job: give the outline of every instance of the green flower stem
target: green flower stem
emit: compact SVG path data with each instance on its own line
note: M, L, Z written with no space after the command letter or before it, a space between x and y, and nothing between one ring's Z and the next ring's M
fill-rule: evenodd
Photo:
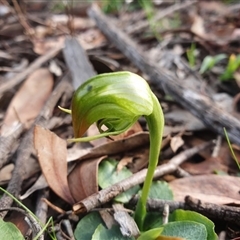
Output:
M144 183L141 196L137 204L134 218L140 230L142 230L144 221L146 214L146 208L147 200L149 192L152 182L154 174L154 172L158 163L158 159L159 157L162 140L164 124L164 117L162 109L158 101L158 100L154 94L152 94L153 104L153 112L149 116L145 116L149 128L150 140L150 145L149 162L147 174Z
M61 108L66 113L72 114L73 129L75 138L68 140L75 142L84 142L94 140L103 137L107 137L113 135L117 135L129 129L138 119L141 115L145 117L149 128L150 138L150 152L148 169L141 196L136 208L135 219L141 231L146 214L146 207L147 199L157 164L161 146L164 123L164 118L162 110L157 98L153 93L145 80L136 74L129 72L117 72L115 73L101 74L92 78L87 81L76 90L73 96L70 110ZM82 137L87 130L93 123L96 123L100 133L96 136ZM106 131L101 130L103 126L107 127Z
M118 135L124 132L125 131L119 130L121 131L108 132L104 132L100 134L93 136L84 137L78 138L72 138L67 140L67 141L72 142L87 142L99 139L105 137L109 137L111 135Z

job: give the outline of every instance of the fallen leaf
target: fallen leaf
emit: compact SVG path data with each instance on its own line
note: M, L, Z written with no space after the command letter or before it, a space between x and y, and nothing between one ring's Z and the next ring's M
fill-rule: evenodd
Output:
M65 39L65 36L57 36L59 37L44 39L44 41L38 39L34 39L33 42L33 51L38 54L40 55L44 55L45 54L54 48L58 47L57 46L61 47L64 43Z
M191 27L191 31L197 35L205 39L206 39L206 34L204 25L204 21L201 16L197 15L198 14L194 14L192 15L193 21L193 23Z
M0 185L6 184L6 182L7 182L11 179L12 175L12 172L14 168L14 164L12 163L9 164L3 167L0 171Z
M53 82L53 77L49 70L45 68L40 68L35 71L31 74L29 76L15 95L12 100L7 110L1 130L2 135L3 134L11 129L13 125L20 122L24 124L33 122L36 117L39 113L48 98L51 93L54 81Z
M130 163L132 163L133 159L133 157L126 156L122 158L119 162L117 166L117 172L121 171L123 168L124 167L128 165Z
M185 196L190 195L191 197L199 199L206 202L217 204L226 204L233 203L240 204L240 196L239 192L240 188L240 178L238 177L229 176L207 175L202 175L200 176L195 176L178 179L173 181L169 183L171 189L172 189L174 196L174 200L179 201L184 201Z
M183 169L192 175L200 175L211 174L215 172L215 171L219 171L228 172L228 167L224 165L221 163L221 159L218 157L211 157L199 163L193 164L195 163L187 162L183 163L181 166Z
M87 136L91 136L98 135L99 133L99 131L96 125L97 124L93 124L88 128L87 132ZM90 141L91 145L95 147L103 144L107 143L107 138L101 138L94 140Z
M78 163L71 172L68 177L68 184L72 195L76 202L78 202L87 197L97 192L98 192L98 166L104 157L100 158L98 158L86 160Z
M171 139L170 143L171 149L172 149L174 153L182 146L183 146L184 142L181 136L175 136Z
M149 148L148 146L144 146L140 148L142 149L137 149L133 151L132 151L127 155L132 156L134 156L131 163L128 164L128 167L132 173L136 173L137 172L145 167L147 167L149 158Z
M143 132L142 128L138 121L126 131L122 133L115 136L112 136L110 137L116 141L117 140L121 140L126 138L134 134L141 132Z
M149 144L149 133L147 132L139 132L141 133L137 133L125 138L125 139L115 141L104 144L101 145L96 147L83 150L75 151L74 157L73 155L68 157L68 161L72 161L76 160L80 161L88 159L93 158L101 157L107 155L112 155L127 151L144 146L145 145Z
M99 213L107 228L110 229L111 229L113 225L116 225L116 222L113 217L113 214L108 211L110 210L104 209L106 210L99 211Z
M26 236L28 233L30 229L30 227L26 220L25 219L26 216L22 213L16 211L12 211L10 215L5 219L3 219L7 222L9 222L13 223L22 234L23 236ZM22 239L20 238L16 238L16 235L15 238L13 236L9 235L8 234L8 238L5 234L4 237L5 235L4 239L10 239L8 240L15 239ZM1 235L3 238L2 234ZM25 239L24 237L22 238Z
M49 185L54 192L59 196L72 205L75 202L70 192L68 185L67 174L68 176L67 167L67 156L66 141L60 138L52 132L40 126L35 126L34 133L34 145L37 152L38 159L43 173Z
M89 18L77 17L75 16L72 20L72 28L75 30L79 30L88 29L94 27L95 24L93 20ZM65 14L57 14L59 15L54 15L49 18L46 22L47 25L51 25L56 27L57 26L65 27L69 26L67 25L69 20L69 16Z

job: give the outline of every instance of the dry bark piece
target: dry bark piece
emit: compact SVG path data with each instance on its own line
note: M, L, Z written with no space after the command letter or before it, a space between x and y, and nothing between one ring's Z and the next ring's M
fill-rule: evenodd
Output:
M184 198L188 195L206 202L218 204L226 204L233 203L240 204L240 197L239 192L240 186L240 182L238 177L229 176L207 175L202 175L200 176L194 176L175 180L169 183L172 190L174 194L174 199L177 201L184 201Z
M75 89L76 89L87 80L92 77L96 75L92 65L91 64L88 59L86 52L76 39L71 37L67 37L65 41L65 47L63 50L64 57L67 65L70 70L72 77L72 84L74 88Z
M17 140L22 133L24 129L23 125L22 124L18 124L17 126L11 128L11 132L6 132L7 136L1 135L0 138L0 170L4 164L5 165L8 161L8 158L11 153L13 153L14 149L15 149L15 145L17 142Z
M72 195L76 202L80 201L85 198L97 192L98 192L98 167L99 163L104 159L102 158L97 158L95 159L91 159L81 162L77 164L69 175L68 178L68 184Z
M66 141L60 138L52 132L43 128L40 126L35 126L34 133L34 144L42 171L49 185L54 192L70 204L74 203L74 200L71 194L68 186L67 175L67 158Z
M131 217L123 206L122 204L115 203L114 205L113 203L114 215L113 214L115 221L119 224L120 228L120 230L123 236L127 236L128 237L132 236L136 237L140 235L140 232L136 223L132 217Z
M7 110L1 130L2 135L3 134L11 129L13 125L16 125L19 121L24 124L31 124L38 115L45 103L51 93L54 82L53 77L49 70L45 68L39 68L29 75L27 79L15 95L10 104Z

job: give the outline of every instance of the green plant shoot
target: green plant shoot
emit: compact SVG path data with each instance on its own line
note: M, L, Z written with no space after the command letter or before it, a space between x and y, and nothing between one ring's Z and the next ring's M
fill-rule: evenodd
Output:
M224 72L220 77L220 80L225 81L226 81L230 80L234 78L234 73L239 69L240 65L240 55L238 55L232 54L229 58L229 60L226 68Z
M142 229L144 219L146 215L146 204L149 191L152 182L155 169L158 163L158 160L162 139L164 123L164 118L162 110L157 98L153 93L145 80L136 74L128 72L118 72L114 73L100 74L90 79L78 88L74 94L72 99L71 110L60 108L64 111L72 114L72 121L74 133L74 138L69 140L75 142L81 142L94 140L103 137L107 137L113 135L117 135L129 129L141 116L145 117L149 128L150 140L150 152L148 169L141 196L136 208L135 215L135 220L137 223L140 230ZM85 132L93 123L96 123L100 133L96 136L82 137ZM108 130L102 130L104 125Z
M239 170L240 170L240 165L236 156L233 149L229 138L228 135L226 128L225 127L223 128L226 139L231 152L232 156L235 161L237 165Z
M219 54L215 56L206 56L203 61L201 65L201 67L199 71L200 74L202 74L209 70L210 70L217 64L224 59L228 57L227 56L226 54Z
M196 64L196 53L195 55L196 49L196 44L194 43L192 43L190 48L187 49L186 53L187 57L190 67L191 67L193 68Z

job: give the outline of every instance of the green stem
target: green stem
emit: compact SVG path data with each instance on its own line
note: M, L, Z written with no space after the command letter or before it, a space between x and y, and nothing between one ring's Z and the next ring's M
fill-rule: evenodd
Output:
M124 132L125 130L125 129L123 130L116 131L110 132L104 132L100 134L93 136L85 137L77 138L73 138L66 140L69 142L87 142L95 140L100 138L112 136L110 135L118 135Z
M143 225L146 214L146 208L147 200L149 192L152 182L154 174L154 172L158 163L158 159L159 157L162 140L163 131L164 125L164 117L162 109L158 101L158 100L154 94L152 94L153 104L153 113L148 116L146 116L146 120L149 128L150 140L150 144L149 163L146 177L144 183L141 196L137 204L134 218L140 230L144 229L143 228Z

